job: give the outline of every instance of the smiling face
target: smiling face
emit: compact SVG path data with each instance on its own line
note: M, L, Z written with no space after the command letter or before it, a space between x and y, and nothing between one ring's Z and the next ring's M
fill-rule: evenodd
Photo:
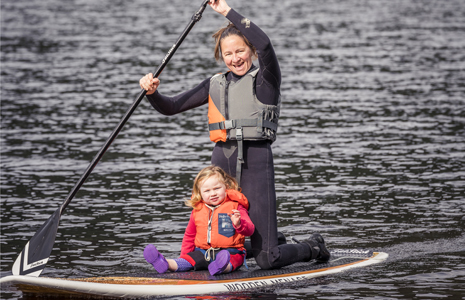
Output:
M226 196L226 187L224 183L218 179L218 175L214 175L206 179L201 185L200 190L201 196L204 202L209 205L216 206L222 203Z
M221 48L222 58L229 70L230 70L235 74L239 76L245 75L252 65L253 53L249 46L246 43L243 38L237 35L231 35L221 40Z

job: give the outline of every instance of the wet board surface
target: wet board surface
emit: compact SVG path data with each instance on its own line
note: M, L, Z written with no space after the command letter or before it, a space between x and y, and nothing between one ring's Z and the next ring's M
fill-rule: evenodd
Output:
M90 296L109 297L132 298L156 296L195 295L236 292L266 287L304 280L311 278L333 274L354 268L363 267L382 262L388 258L388 253L356 249L331 250L331 260L324 263L314 261L298 263L275 270L263 270L249 263L249 270L243 267L233 273L212 276L206 271L171 273L160 274L156 273L138 274L116 277L61 278L19 276L8 276L0 279L2 289L19 290L26 293L37 293L43 295L69 295L77 298Z

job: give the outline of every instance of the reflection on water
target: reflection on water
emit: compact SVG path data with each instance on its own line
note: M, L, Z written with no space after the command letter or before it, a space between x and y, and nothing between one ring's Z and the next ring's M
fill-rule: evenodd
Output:
M249 2L232 1L231 5L260 25L271 37L280 59L283 76L283 106L278 139L274 145L278 199L279 226L286 235L302 238L314 230L323 233L331 247L344 248L363 247L388 252L391 256L385 264L307 282L299 286L281 287L274 291L260 291L238 296L247 299L305 299L314 294L320 298L395 299L458 298L465 293L465 236L465 76L465 10L460 1L315 1L291 0L277 4L270 0ZM140 0L128 2L92 1L6 1L1 2L1 126L1 234L2 276L8 273L14 260L26 243L64 199L139 92L137 82L141 75L154 70L200 4L179 0L169 4ZM43 275L59 277L121 275L150 270L141 253L147 243L154 243L169 256L177 256L190 210L182 205L188 196L194 175L209 162L212 147L206 131L206 106L171 118L161 116L144 100L63 215L51 259ZM207 77L224 69L212 59L211 33L225 22L208 8L161 76L161 91L170 94L192 87ZM13 299L20 295L4 294Z

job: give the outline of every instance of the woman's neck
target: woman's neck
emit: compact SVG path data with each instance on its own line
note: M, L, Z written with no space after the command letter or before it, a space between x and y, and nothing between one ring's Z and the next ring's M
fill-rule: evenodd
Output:
M249 73L256 68L253 64L252 65L249 70L248 70L246 74L242 75L238 75L230 71L226 77L227 80L235 82L239 80L244 76Z

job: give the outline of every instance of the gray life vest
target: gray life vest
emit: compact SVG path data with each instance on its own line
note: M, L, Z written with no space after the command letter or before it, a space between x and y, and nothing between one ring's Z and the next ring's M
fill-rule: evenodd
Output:
M236 179L240 185L240 181L243 159L243 140L269 140L275 142L280 110L281 98L278 99L278 105L267 105L260 102L255 93L255 80L259 69L258 68L245 75L236 82L226 80L226 73L213 76L210 81L208 118L209 122L210 139L214 142L232 140L238 140L238 160L236 170Z

